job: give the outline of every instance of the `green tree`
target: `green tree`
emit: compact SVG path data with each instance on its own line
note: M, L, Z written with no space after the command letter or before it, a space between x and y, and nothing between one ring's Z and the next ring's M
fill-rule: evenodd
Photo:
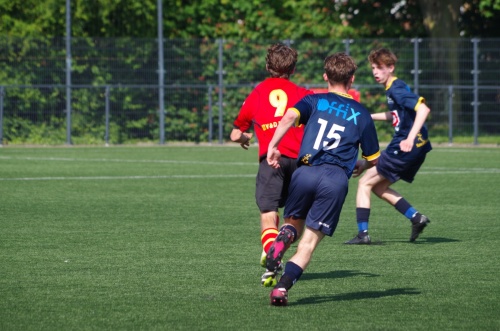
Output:
M475 0L471 1L465 1L461 8L460 22L459 23L461 31L461 36L468 37L481 37L488 38L500 36L500 0Z
M394 0L390 1L370 0L310 0L306 1L296 0L270 1L252 0L163 0L163 17L164 37L169 38L234 38L256 40L321 38L406 37L452 37L459 36L500 37L500 0ZM122 37L155 38L157 34L157 0L71 0L71 34L75 37ZM66 11L65 0L0 0L0 35L25 37L61 37L66 35Z

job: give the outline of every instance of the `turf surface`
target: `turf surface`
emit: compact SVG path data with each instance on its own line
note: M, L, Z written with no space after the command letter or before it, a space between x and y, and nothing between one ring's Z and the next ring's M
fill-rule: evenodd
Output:
M289 292L289 307L269 306L269 289L260 287L260 236L254 194L257 159L255 145L247 152L236 146L156 146L152 147L75 147L43 148L3 147L0 153L0 330L426 330L500 330L500 283L499 278L500 148L434 148L413 184L398 183L394 186L412 204L432 220L416 243L409 243L410 223L388 204L374 198L369 232L375 245L354 247L342 244L356 233L354 201L357 179L351 179L349 193L336 234L321 243L303 277Z

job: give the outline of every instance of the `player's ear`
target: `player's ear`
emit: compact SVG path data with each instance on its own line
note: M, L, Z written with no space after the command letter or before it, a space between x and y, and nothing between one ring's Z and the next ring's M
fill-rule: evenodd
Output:
M324 81L328 82L328 78L326 73L323 73L323 77Z
M347 91L350 89L351 89L351 87L354 81L354 74L347 82L347 85L346 83L345 87Z

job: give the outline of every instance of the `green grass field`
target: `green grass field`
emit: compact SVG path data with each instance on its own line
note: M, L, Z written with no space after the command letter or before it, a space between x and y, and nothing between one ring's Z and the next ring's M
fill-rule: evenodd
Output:
M397 183L394 187L432 221L415 244L409 243L410 223L393 208L374 197L369 231L376 245L355 247L342 244L357 233L354 198L357 180L351 179L349 193L336 234L322 242L302 278L289 292L289 307L269 306L269 288L260 287L260 276L264 270L258 264L261 252L258 211L254 201L255 175L257 168L256 146L247 151L235 146L155 146L151 147L57 147L51 148L5 147L0 150L0 330L398 330L500 330L500 148L434 148L413 184Z

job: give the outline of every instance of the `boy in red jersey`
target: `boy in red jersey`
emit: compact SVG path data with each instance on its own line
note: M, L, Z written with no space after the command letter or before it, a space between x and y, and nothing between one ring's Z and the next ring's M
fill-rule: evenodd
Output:
M256 202L261 214L261 239L263 250L260 263L262 267L266 267L266 255L269 248L277 236L279 222L278 209L283 207L287 197L288 189L292 174L297 167L297 158L303 134L303 127L292 128L284 137L280 143L279 148L283 156L280 162L280 168L275 169L269 166L266 160L268 146L281 119L288 108L292 106L305 96L314 92L298 86L289 80L296 67L297 59L297 51L281 43L276 43L268 48L266 59L266 70L270 73L270 77L258 84L245 100L233 124L234 128L229 136L232 141L240 144L242 148L248 149L253 134L246 131L253 125L259 144L259 167L256 179ZM276 282L276 271L266 271L262 277L261 282L263 286L273 286Z

